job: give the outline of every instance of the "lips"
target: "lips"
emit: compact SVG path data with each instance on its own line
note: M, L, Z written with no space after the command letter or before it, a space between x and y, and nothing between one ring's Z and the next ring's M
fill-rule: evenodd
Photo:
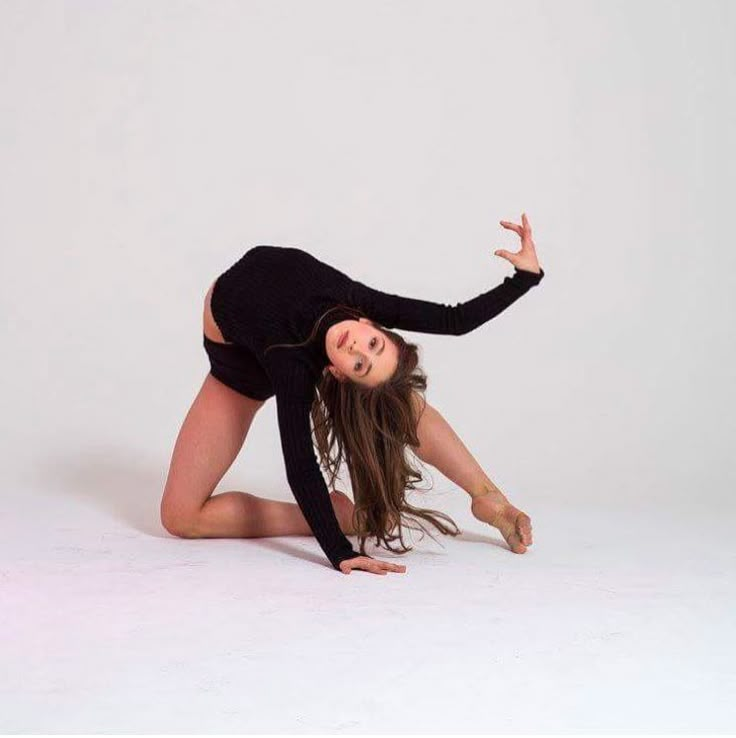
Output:
M337 344L337 347L340 348L344 342L348 334L348 330L345 330L340 337Z

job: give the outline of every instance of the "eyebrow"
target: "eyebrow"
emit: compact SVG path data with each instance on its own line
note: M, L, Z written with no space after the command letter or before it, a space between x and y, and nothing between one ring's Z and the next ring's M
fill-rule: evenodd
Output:
M386 342L385 338L383 338L383 343L380 349L376 354L377 355L381 355L385 348ZM367 371L362 375L362 377L366 377L372 369L373 363L372 361L369 366Z

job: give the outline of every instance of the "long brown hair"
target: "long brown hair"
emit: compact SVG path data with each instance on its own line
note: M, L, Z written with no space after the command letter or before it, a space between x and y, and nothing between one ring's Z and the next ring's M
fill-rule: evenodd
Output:
M408 516L412 516L422 531L435 538L418 520L423 519L444 534L455 536L462 532L446 513L412 506L406 499L406 491L420 489L417 484L423 480L422 474L412 463L406 446L418 447L417 425L420 414L417 410L419 399L423 405L428 378L419 365L419 346L368 318L372 325L396 346L398 354L397 366L392 376L377 386L368 386L349 380L341 381L325 370L316 385L316 395L310 411L321 465L329 475L328 487L333 488L342 462L348 467L355 503L353 523L361 554L365 555L365 541L374 536L376 544L396 553L405 553L413 549L404 541L404 527L417 530L416 526L407 524ZM361 311L339 304L321 315L307 340L297 345L304 345L313 340L324 317L332 310L340 308L357 317L367 317ZM395 549L390 543L399 540L401 548Z

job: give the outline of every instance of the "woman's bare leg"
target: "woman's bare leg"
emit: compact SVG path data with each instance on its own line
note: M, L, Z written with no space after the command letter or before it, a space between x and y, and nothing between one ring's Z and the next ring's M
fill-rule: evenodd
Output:
M177 437L160 506L161 521L168 532L180 537L257 537L312 534L297 504L261 498L247 492L231 491L213 494L214 489L238 455L254 418L263 403L241 395L207 374L203 384L187 414ZM336 490L331 496L343 532L351 532L352 501Z
M532 542L531 521L527 515L513 506L502 492L492 481L443 416L427 402L423 407L417 406L420 415L417 430L420 445L412 449L421 460L433 466L468 493L472 499L471 508L475 517L498 528L514 553L523 553Z
M251 538L300 535L310 537L313 533L297 503L273 500L245 492L237 491L228 491L212 495L204 504L189 537L234 537ZM353 534L351 519L353 504L345 494L335 489L330 495L342 531L346 534Z
M271 500L236 490L213 494L214 490L239 453L253 420L264 402L247 397L227 387L209 373L187 414L177 437L160 506L161 521L168 532L181 537L260 537L290 535L310 535L311 531L297 503ZM352 533L352 502L341 491L334 491L330 497L343 533ZM203 332L209 339L223 344L224 338L211 312L212 283L206 293L203 310Z

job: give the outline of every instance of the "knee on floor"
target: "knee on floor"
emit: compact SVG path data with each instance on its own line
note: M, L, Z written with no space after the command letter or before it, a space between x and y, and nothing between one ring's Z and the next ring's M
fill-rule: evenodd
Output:
M186 516L179 514L172 514L162 510L161 517L161 522L164 528L173 536L184 538L198 538L202 536L197 529L196 520L190 516Z

